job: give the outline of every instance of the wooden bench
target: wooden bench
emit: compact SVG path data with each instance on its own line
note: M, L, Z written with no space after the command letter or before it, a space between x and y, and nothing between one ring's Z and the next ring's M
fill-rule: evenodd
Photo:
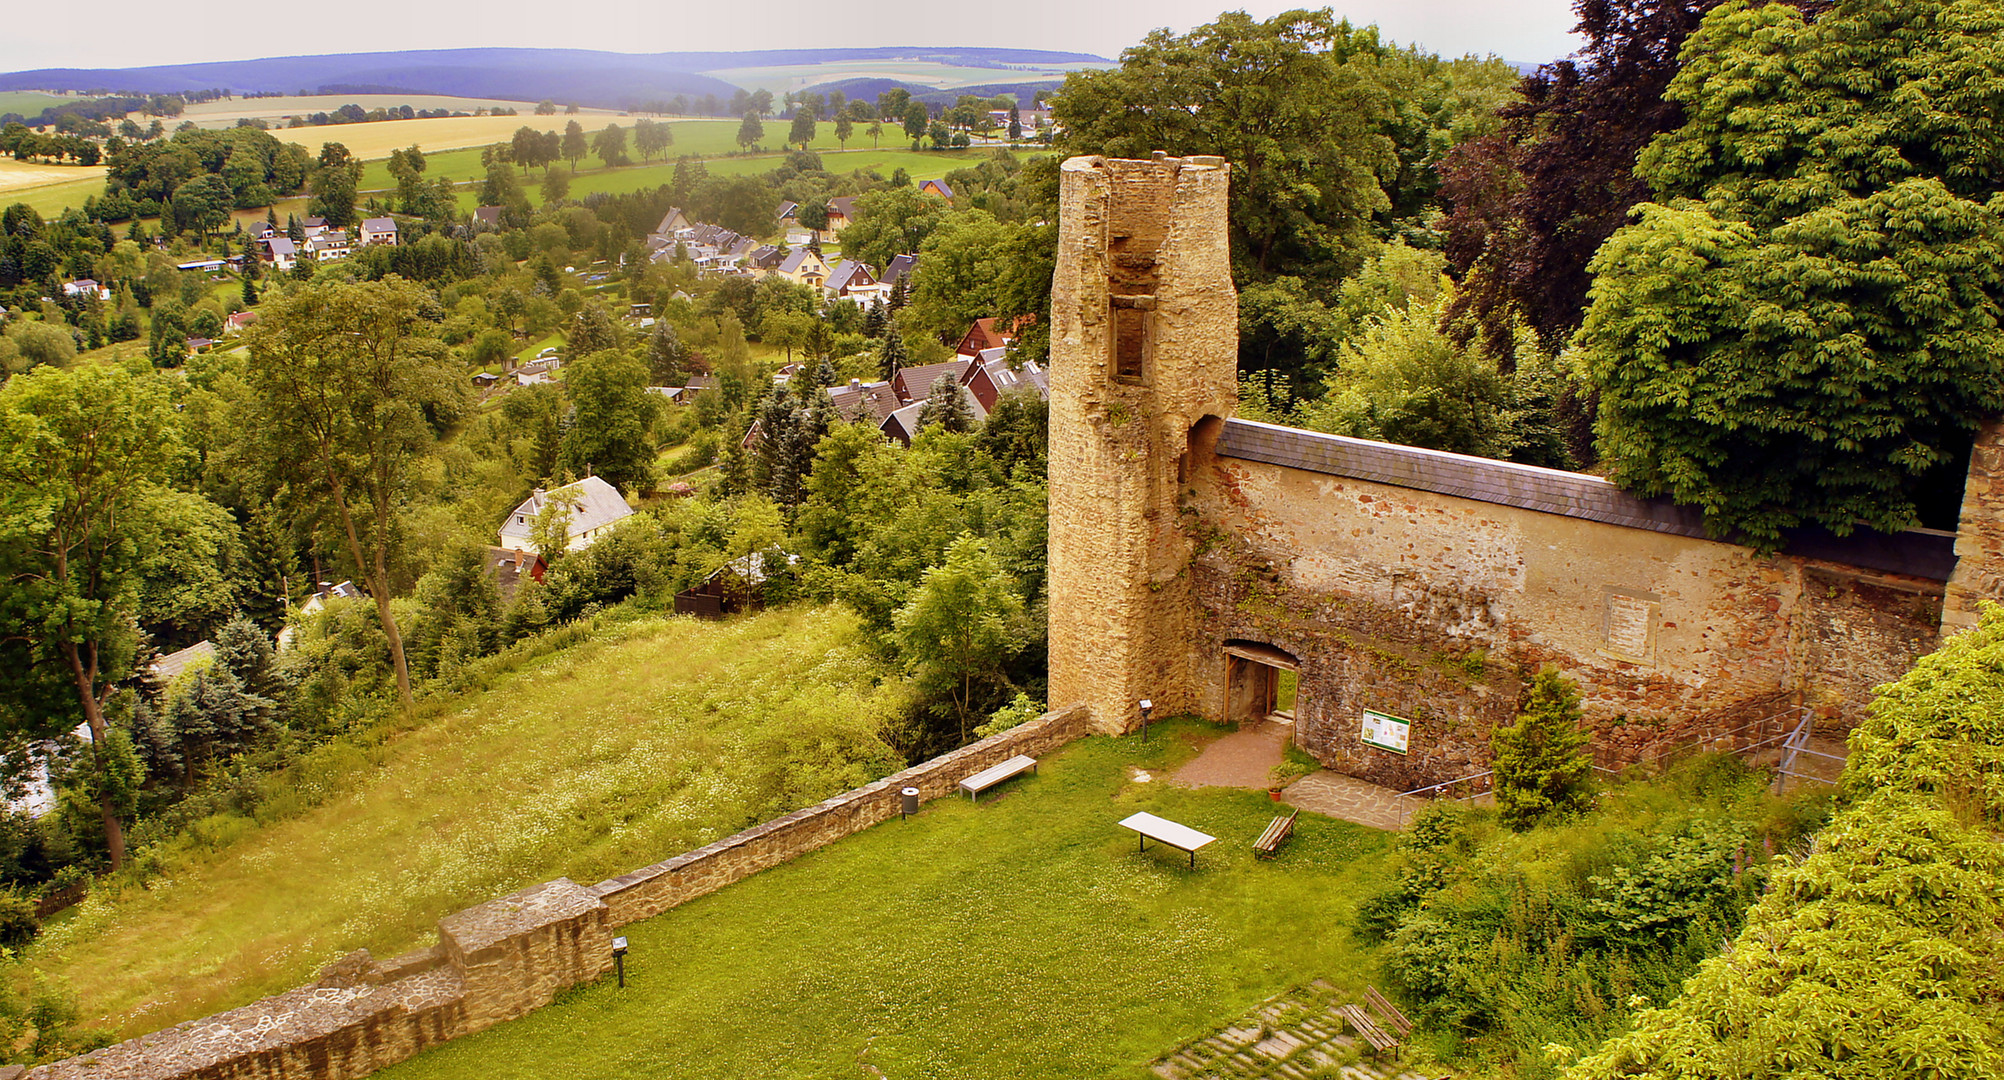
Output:
M959 783L959 790L966 792L971 800L987 789L1026 771L1034 773L1037 763L1036 759L1023 755L1018 755L966 778Z
M1375 986L1368 986L1365 995L1366 1004L1385 1026L1396 1031L1401 1038L1409 1036L1415 1026L1400 1010L1381 994Z
M1363 1007L1353 1004L1346 1004L1338 1007L1337 1011L1372 1049L1374 1063L1379 1052L1389 1050L1397 1060L1400 1042L1385 1032L1366 1012Z
M1289 839L1300 811L1297 809L1288 815L1275 817L1254 845L1256 857L1273 857L1282 843Z

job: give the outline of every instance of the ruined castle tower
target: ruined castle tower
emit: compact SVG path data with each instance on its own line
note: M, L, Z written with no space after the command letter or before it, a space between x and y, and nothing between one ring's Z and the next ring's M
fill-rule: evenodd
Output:
M1137 701L1151 698L1160 717L1195 710L1201 699L1188 662L1198 623L1188 570L1194 542L1179 516L1179 496L1188 473L1191 430L1207 418L1226 418L1236 402L1237 302L1231 278L1227 232L1229 165L1217 157L1174 158L1158 153L1152 161L1074 157L1062 166L1060 231L1052 303L1050 469L1050 701L1054 707L1084 701L1100 731L1123 732L1138 724Z

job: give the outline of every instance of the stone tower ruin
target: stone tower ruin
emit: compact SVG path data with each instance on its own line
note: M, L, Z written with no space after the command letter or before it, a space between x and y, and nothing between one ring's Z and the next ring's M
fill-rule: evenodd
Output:
M1228 164L1216 157L1173 158L1159 152L1151 161L1077 157L1062 165L1060 234L1053 292L1050 472L1050 569L1052 581L1068 584L1050 597L1051 702L1086 702L1100 731L1123 732L1139 723L1137 701L1151 698L1161 716L1197 710L1201 696L1186 659L1197 629L1188 571L1194 543L1179 518L1179 495L1188 475L1191 431L1208 417L1215 422L1229 415L1236 401L1237 307L1228 250Z

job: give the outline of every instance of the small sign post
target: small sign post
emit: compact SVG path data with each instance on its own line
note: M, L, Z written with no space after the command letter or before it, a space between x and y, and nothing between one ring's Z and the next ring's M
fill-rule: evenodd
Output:
M1401 754L1408 754L1411 721L1391 715L1371 710L1365 710L1362 715L1361 739L1367 745Z

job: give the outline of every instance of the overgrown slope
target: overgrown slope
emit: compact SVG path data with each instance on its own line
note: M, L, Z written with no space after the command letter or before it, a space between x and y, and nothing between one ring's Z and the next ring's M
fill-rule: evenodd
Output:
M465 906L561 875L586 883L664 858L892 771L902 764L876 736L871 697L876 666L861 649L855 620L839 609L799 607L720 624L657 618L599 631L590 642L528 664L417 727L367 744L339 741L311 754L287 780L311 808L264 826L234 814L207 818L160 856L162 872L142 890L102 891L33 946L28 965L70 981L86 1022L112 1025L129 1035L209 1013L305 982L324 964L357 947L388 955L431 943L436 919Z

